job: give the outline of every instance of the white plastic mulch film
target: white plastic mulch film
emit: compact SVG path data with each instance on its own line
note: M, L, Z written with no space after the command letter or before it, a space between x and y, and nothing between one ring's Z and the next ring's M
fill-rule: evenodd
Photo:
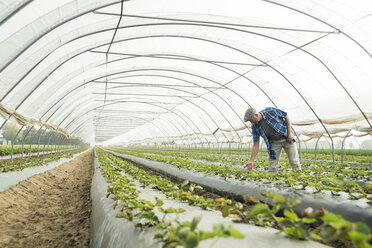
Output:
M103 1L39 0L29 1L0 0L0 85L1 121L22 117L51 125L91 143L110 142L133 142L154 140L179 143L228 142L250 142L250 125L243 121L244 112L250 106L260 110L268 106L274 106L288 112L297 136L305 139L343 132L349 135L356 132L360 135L371 133L372 110L372 0L349 1L345 0L237 0L229 1L159 0Z

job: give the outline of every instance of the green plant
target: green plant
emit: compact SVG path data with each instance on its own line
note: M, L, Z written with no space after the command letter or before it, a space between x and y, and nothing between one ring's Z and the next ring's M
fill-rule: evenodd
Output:
M267 204L262 203L256 204L251 210L246 212L247 217L255 219L256 223L261 226L269 226L274 224L278 224L287 236L292 239L306 240L308 239L321 240L325 242L330 242L336 240L350 240L356 247L371 248L372 237L368 226L360 222L351 223L341 217L323 209L318 209L314 212L312 208L303 209L301 218L292 209L300 203L299 199L295 197L291 198L286 198L280 195L269 192L265 193L261 193L268 199L272 199L273 205L271 209ZM310 231L309 224L317 223L322 222L316 229ZM282 206L286 207L283 212L283 216L277 216L278 212Z
M336 215L337 219L322 209L318 209L314 211L310 208L305 209L300 216L293 210L300 202L300 199L295 197L287 198L280 195L269 192L261 192L265 199L272 202L272 207L264 203L259 203L257 197L245 196L244 198L247 203L256 204L250 211L241 213L242 206L236 203L234 206L230 200L222 198L213 201L191 194L198 186L190 184L187 180L180 184L175 184L165 181L159 177L150 177L145 173L141 172L134 166L115 157L111 155L107 155L110 159L116 163L118 167L129 173L140 181L144 180L145 184L162 191L168 196L180 200L189 202L190 205L197 205L203 208L222 208L221 211L224 216L247 218L253 219L257 225L266 226L278 226L289 238L303 240L310 239L330 242L335 239L346 240L350 240L356 247L370 247L371 237L368 227L361 223L351 223ZM325 189L342 190L345 186L357 191L370 189L370 184L366 184L363 188L358 185L353 181L349 180L344 184L334 178L327 177L336 177L336 174L330 171L328 165L324 165L324 170L317 177L310 175L310 171L304 170L304 174L292 171L288 172L290 180L288 182L283 174L279 173L275 175L257 171L249 172L245 171L241 172L240 176L248 176L249 178L273 180L306 185L317 187L318 190ZM151 156L145 156L145 158L153 159L158 161L171 163L180 168L190 169L219 175L223 171L229 170L223 175L229 175L238 176L237 171L228 167L211 165L196 162L185 159L171 157ZM314 225L318 227L313 229L310 225ZM136 153L132 153L132 155L141 155ZM324 220L321 218L327 216Z
M114 209L120 205L121 209L117 216L126 219L142 229L153 227L158 231L153 238L159 239L164 243L162 247L175 247L180 245L187 248L197 247L201 241L207 239L215 237L227 237L244 238L242 234L230 226L226 228L222 225L214 225L212 233L196 228L200 221L200 217L195 217L192 222L178 222L178 215L186 210L180 208L162 208L164 202L155 197L155 203L138 198L139 192L136 188L136 184L125 176L120 173L123 168L139 179L145 180L145 184L154 187L161 187L164 191L177 194L178 191L182 197L186 195L188 200L194 197L191 193L195 188L202 188L192 184L188 186L189 182L186 181L179 185L176 185L159 178L151 177L145 172L139 169L127 162L121 161L111 155L98 150L97 152L103 174L111 182L107 189L107 197L111 197L115 200ZM169 214L176 214L176 217L168 221L165 217ZM156 210L164 215L160 219L155 210Z
M199 247L200 242L204 240L216 237L220 238L224 238L231 237L241 239L245 237L237 230L230 226L226 228L223 224L217 224L213 225L213 231L206 231L198 229L198 225L201 220L201 215L193 218L191 222L187 221L183 222L175 221L167 225L167 227L159 232L155 234L154 238L161 239L164 243L162 248L175 248L181 246L187 248L195 248ZM216 238L214 242L218 241Z

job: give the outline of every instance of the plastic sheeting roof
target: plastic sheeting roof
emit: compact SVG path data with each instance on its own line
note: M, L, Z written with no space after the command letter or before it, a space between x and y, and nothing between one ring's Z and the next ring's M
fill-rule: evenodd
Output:
M288 112L296 134L331 133L352 128L370 133L372 120L372 2L368 0L349 1L345 0L235 0L231 1L135 0L128 1L58 0L26 0L22 1L0 0L0 104L13 111L12 115L2 113L5 119L18 114L62 129L89 142L101 142L122 134L119 140L138 140L156 137L176 137L193 134L214 135L222 133L221 137L241 140L249 134L248 124L243 122L243 116L247 107L252 106L259 110L267 106L274 106Z

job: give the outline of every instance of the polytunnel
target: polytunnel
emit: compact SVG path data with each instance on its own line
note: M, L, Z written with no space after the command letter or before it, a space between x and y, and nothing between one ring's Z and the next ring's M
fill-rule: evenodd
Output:
M248 126L242 119L245 110L250 106L260 109L270 105L285 110L290 114L296 134L315 136L353 129L369 133L371 129L371 24L370 15L371 7L368 1L352 4L340 1L325 2L281 1L235 1L229 4L217 1L200 3L173 1L157 1L151 4L145 1L17 1L2 1L1 22L1 63L0 68L2 114L5 120L19 115L55 126L90 143L101 143L122 134L120 141L137 141L149 138L207 134L212 135L217 131L230 132L232 137L240 140L249 134Z
M224 154L224 149L228 149L228 155L239 155L239 159L251 153L253 143L252 124L243 120L247 108L263 109L272 107L288 112L301 161L310 160L310 167L317 160L330 162L340 161L343 167L336 174L349 168L344 162L350 162L350 166L364 162L365 175L358 178L365 181L357 185L369 187L371 178L372 120L372 3L368 0L349 1L345 0L235 0L231 1L159 0L108 0L104 1L82 0L0 0L0 135L0 142L11 145L10 158L12 162L17 143L22 146L21 156L32 150L36 154L61 151L89 146L144 148L146 157L159 152L203 152ZM113 154L139 164L144 162L132 157L137 154L118 155L118 150L110 150ZM344 158L347 149L351 155L366 155L362 159ZM235 195L235 186L227 193L241 201L244 194ZM371 192L365 189L362 194L371 202ZM266 158L265 146L262 141L260 156ZM175 180L189 180L174 174L170 175ZM321 150L331 153L332 157L323 157ZM365 215L371 228L371 212ZM308 158L302 150L316 153ZM12 126L12 137L6 136ZM205 189L214 187L200 183ZM185 155L172 154L173 158ZM314 184L301 186L319 187ZM336 179L348 181L348 177ZM143 247L149 244L145 238ZM331 175L323 172L324 177Z

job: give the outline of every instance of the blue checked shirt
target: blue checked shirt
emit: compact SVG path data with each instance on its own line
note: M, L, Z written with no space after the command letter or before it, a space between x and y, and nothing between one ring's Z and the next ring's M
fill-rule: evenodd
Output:
M287 127L285 122L285 118L287 115L287 113L279 109L272 107L268 107L261 111L260 112L262 115L264 121L268 124L276 131L286 137L287 137ZM260 141L260 136L263 138L266 144L270 159L276 159L276 154L274 150L272 149L269 141L260 125L256 124L252 124L252 130L253 142L256 143ZM295 142L294 138L291 142L291 144Z

